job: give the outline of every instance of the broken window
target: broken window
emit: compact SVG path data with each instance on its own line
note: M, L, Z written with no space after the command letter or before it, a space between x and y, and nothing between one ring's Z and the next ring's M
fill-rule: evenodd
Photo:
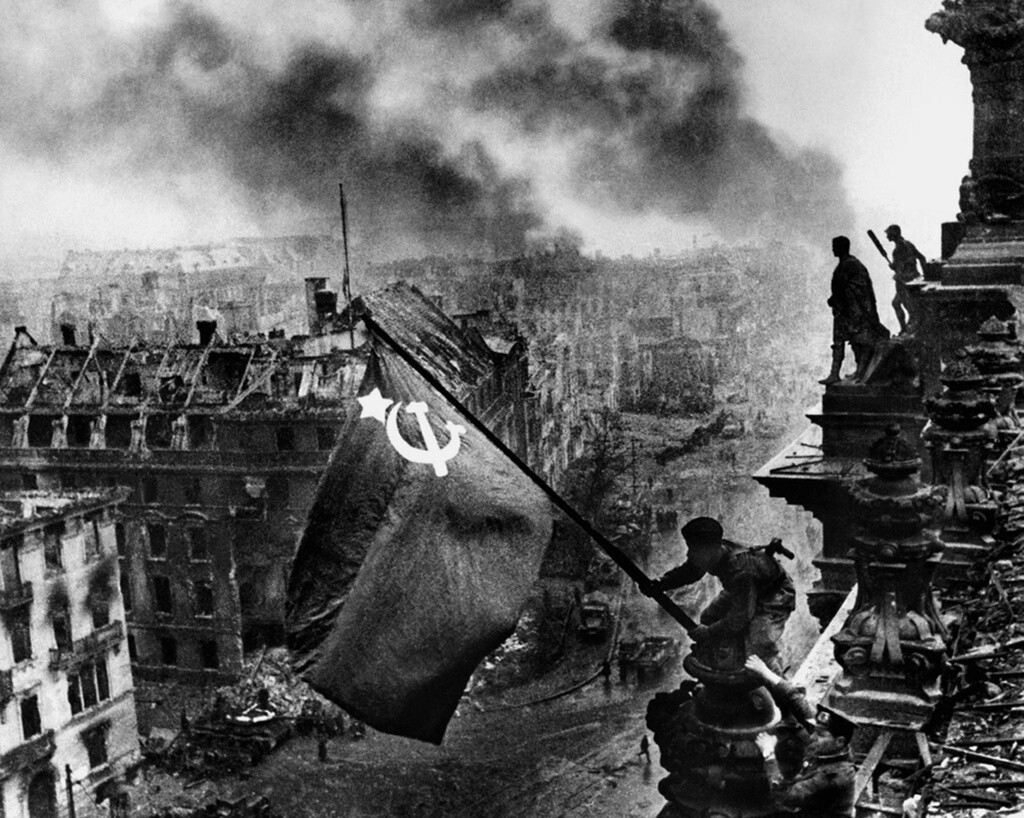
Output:
M104 723L83 731L80 736L87 751L90 768L95 768L107 763L108 759L107 740L108 724Z
M200 660L203 668L208 669L215 669L219 668L219 660L217 644L215 640L204 640L199 643Z
M123 390L125 395L131 397L140 397L142 393L142 383L140 373L136 372L126 372L123 377Z
M76 715L83 710L80 687L79 678L77 674L69 674L67 680L68 687L67 694L70 710L72 715Z
M85 708L91 707L97 704L99 700L95 676L94 665L91 663L85 663L80 667L78 678L81 690L81 696L83 704Z
M123 415L112 415L108 416L106 428L106 446L110 449L127 449L131 441L131 428L130 417Z
M29 419L28 434L28 443L29 447L40 448L48 448L50 445L53 431L52 426L52 422L55 418L50 416L38 415L31 415Z
M97 600L95 599L91 601L91 608L92 620L94 629L98 629L109 624L110 620L110 613L109 604L104 600Z
M120 522L115 524L115 536L118 555L125 556L127 552L126 549L126 534L124 524Z
M322 451L333 450L336 440L336 430L332 427L317 427L316 430L317 443L318 449Z
M190 445L192 449L199 449L213 444L214 438L214 428L212 418L202 415L197 415L192 417L189 425L190 441Z
M146 424L146 443L149 448L170 448L172 437L172 429L171 418L169 415L157 414L148 416Z
M178 664L177 648L176 640L171 637L163 637L160 639L161 649L161 657L164 665L175 666Z
M190 559L193 561L207 561L209 557L205 532L202 528L196 527L187 529L190 543Z
M130 580L123 568L119 576L120 589L123 603L123 607L126 613L132 611L132 600Z
M56 572L63 570L62 547L62 536L64 532L64 523L57 523L45 526L43 535L44 545L44 558L47 572Z
M173 609L171 587L169 578L165 576L153 576L154 597L156 612L165 613L172 613Z
M99 522L96 517L83 521L83 536L85 555L87 561L99 557L101 553L101 542L98 528Z
M35 694L22 699L20 703L20 709L23 737L26 740L38 735L42 732L40 712L38 705L38 698Z
M72 646L72 638L70 618L66 603L56 607L51 612L52 625L56 647L61 651L70 651Z
M110 699L110 688L105 656L101 656L96 662L94 666L96 681L97 696L100 701L104 701Z
M142 480L142 498L144 503L153 503L157 501L158 497L158 483L156 477L144 477Z
M29 611L23 608L8 614L6 620L10 634L14 663L25 661L32 658L31 633L29 615Z
M295 428L282 426L276 428L276 445L278 451L295 451Z
M92 431L91 418L83 415L72 415L68 417L67 440L69 447L76 448L85 448L89 446Z
M149 542L150 557L154 559L165 559L167 556L167 543L166 530L164 526L160 524L151 523L146 525Z
M197 616L213 616L214 612L214 598L212 585L206 581L197 581L194 585Z
M22 488L31 491L38 489L38 482L35 474L23 473L21 477Z

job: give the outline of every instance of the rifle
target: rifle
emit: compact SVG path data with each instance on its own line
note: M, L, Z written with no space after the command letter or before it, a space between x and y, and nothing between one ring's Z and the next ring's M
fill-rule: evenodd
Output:
M870 229L866 232L876 248L883 257L888 265L893 265L886 251L874 232L874 231Z

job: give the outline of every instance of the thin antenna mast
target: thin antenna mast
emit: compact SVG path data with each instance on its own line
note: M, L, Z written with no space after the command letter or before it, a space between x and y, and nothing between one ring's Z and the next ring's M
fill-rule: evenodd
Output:
M347 217L347 210L343 184L339 180L339 199L341 215L344 257L344 268L342 288L349 316L350 344L354 347L354 322L351 307L350 273L349 260Z

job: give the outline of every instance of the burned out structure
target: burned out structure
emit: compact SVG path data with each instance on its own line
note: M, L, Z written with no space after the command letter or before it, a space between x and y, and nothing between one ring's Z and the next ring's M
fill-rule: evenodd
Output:
M222 337L279 330L293 335L305 330L300 281L308 276L323 276L338 264L339 243L330 236L294 236L269 239L239 239L221 244L154 249L128 249L107 251L69 250L59 268L50 309L50 339L55 343L72 344L79 338L86 344L91 333L102 335L110 343L128 344L135 340L187 343L193 339L195 320L216 315Z
M225 342L212 322L200 322L194 343L110 345L98 334L89 345L40 345L21 327L0 371L0 487L52 490L89 486L125 486L129 491L117 532L135 675L141 681L199 685L232 679L242 664L243 648L282 641L286 574L320 478L334 449L336 430L355 404L367 357L365 333L338 323L335 294L327 290L325 278L307 281L310 335ZM495 353L477 331L464 331L414 289L399 284L361 299L378 322L467 400L468 405L522 454L527 448L526 364L522 342Z
M14 818L73 814L87 818L98 814L129 815L123 783L126 769L138 759L139 751L132 677L118 563L117 521L127 492L122 489L8 492L0 495L0 677L0 814Z

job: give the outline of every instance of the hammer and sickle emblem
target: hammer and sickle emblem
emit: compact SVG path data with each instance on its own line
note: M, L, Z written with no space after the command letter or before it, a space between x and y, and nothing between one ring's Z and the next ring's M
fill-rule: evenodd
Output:
M432 465L437 476L444 476L448 474L447 462L457 454L461 446L461 436L466 434L466 427L449 422L444 423L450 439L441 447L426 416L429 410L426 403L417 401L409 403L405 411L416 416L425 448L415 447L403 438L398 427L398 415L401 405L383 397L376 387L369 395L357 399L363 408L360 418L371 417L384 424L389 442L398 454L410 462Z

